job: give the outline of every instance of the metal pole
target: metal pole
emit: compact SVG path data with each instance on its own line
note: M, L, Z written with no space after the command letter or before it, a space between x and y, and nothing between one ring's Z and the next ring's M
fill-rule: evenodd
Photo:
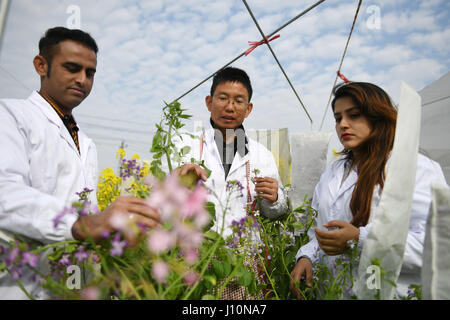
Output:
M1 1L0 14L0 50L1 48L2 43L4 28L8 11L9 5L10 0L3 0Z
M218 70L212 74L195 86L189 90L173 101L174 102L179 100L188 94L208 80L213 77L216 73L225 68L243 56L244 56L246 51L245 51L229 62ZM302 12L274 31L270 34L268 35L269 39L271 37L296 20L307 13L314 8L326 0L320 0ZM265 41L264 37L261 41Z
M300 98L297 92L291 82L284 69L278 59L271 46L267 40L265 43L268 47L270 51L277 63L282 72L289 84L294 93L308 117L312 125L313 121L306 108ZM244 3L248 11L258 30L263 37L265 37L263 32L254 15L252 11L245 0L243 0Z

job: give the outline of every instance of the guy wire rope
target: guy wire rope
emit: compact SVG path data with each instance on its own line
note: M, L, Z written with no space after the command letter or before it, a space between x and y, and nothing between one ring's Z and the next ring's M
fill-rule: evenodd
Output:
M218 72L230 65L234 62L241 58L243 56L244 56L247 50L246 50L235 58L222 67L192 88L174 100L172 101L174 102L179 100L194 90L207 81L211 78ZM296 20L307 13L320 4L326 0L320 0L287 22L267 36L269 38L271 37ZM264 41L265 39L264 38L260 41Z
M327 105L325 109L319 129L319 131L321 131L331 100L333 92L333 89L336 85L338 77L338 73L340 73L341 69L348 47L352 34L358 15L362 2L362 0L359 0L358 6L355 15L353 22L347 41L340 63L334 82L332 87Z
M300 98L297 92L292 84L283 67L282 66L268 41L267 40L263 42L268 46L268 47L273 56L282 72L301 105L306 113L312 125L313 121L308 112L306 108ZM254 22L257 28L263 37L264 38L268 39L268 37L265 37L264 33L258 23L246 1L247 0L242 0Z

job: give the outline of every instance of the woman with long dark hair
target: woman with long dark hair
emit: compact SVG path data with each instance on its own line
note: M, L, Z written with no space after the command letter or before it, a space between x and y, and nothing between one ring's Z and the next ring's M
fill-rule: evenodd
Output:
M355 241L361 251L370 229L372 219L379 202L389 164L389 160L394 140L397 112L388 95L383 89L373 84L361 82L351 82L335 87L332 107L336 124L336 131L344 149L341 153L342 158L332 163L322 175L315 189L312 206L318 212L316 227L308 232L310 242L299 249L296 259L297 263L292 272L291 290L300 298L300 293L295 284L304 277L308 286L312 284L313 263L324 263L333 271L337 259L347 252L349 241ZM403 264L397 286L397 295L404 296L410 284L420 284L420 275L426 222L431 202L431 185L435 180L447 185L439 164L419 153L417 162L416 182L413 199L410 223Z

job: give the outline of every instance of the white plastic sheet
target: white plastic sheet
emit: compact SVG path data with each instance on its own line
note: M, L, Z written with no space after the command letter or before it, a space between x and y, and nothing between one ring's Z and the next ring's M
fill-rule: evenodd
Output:
M356 294L359 299L374 299L378 289L380 299L394 299L395 288L390 282L396 283L402 266L405 246L409 229L412 198L414 192L420 131L421 99L417 92L402 82L396 130L393 149L391 154L390 165L386 178L384 188L372 224L371 229L367 237L361 254L358 272L359 277L354 288ZM372 262L373 258L381 260L381 267L386 273L379 281L379 287L369 285L368 275L375 269Z
M289 133L287 128L283 128L281 129L252 129L246 130L247 135L251 138L255 140L264 145L267 149L271 151L274 157L275 162L277 166L281 181L285 185L289 183L289 174L291 162L290 148L289 143Z
M432 198L431 211L427 222L427 226L423 256L422 279L422 299L450 299L450 189L442 185L433 185L432 190Z
M319 180L322 173L325 171L327 163L327 156L328 146L333 132L297 132L290 135L290 140L292 160L291 181L292 191L290 195L293 209L299 206L303 203L305 195L308 195L308 198L312 198L315 187Z

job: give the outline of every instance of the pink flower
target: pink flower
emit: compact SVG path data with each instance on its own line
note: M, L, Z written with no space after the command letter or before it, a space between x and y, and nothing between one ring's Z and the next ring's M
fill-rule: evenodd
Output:
M180 245L184 248L195 248L200 246L203 241L203 232L199 230L195 229L192 228L184 224L179 224L175 226L176 230L179 240Z
M197 261L199 256L199 252L198 248L190 248L186 249L182 249L182 255L183 255L186 262L187 263L190 265L192 265Z
M100 293L98 288L94 287L89 287L81 291L81 298L85 300L97 300L99 297Z
M209 213L205 210L204 211L200 213L195 216L194 221L195 225L199 228L202 228L207 225L210 221L210 217Z
M205 210L204 206L206 199L208 195L208 191L205 187L198 186L185 202L184 201L181 210L182 214L184 218L190 218L198 214L202 214Z
M149 237L147 241L147 246L150 251L156 254L162 253L162 252L170 249L174 245L176 240L174 235L168 231L166 230L154 230Z
M181 206L187 201L189 194L189 190L181 185L178 180L176 176L169 175L162 183L154 180L148 180L152 187L152 191L148 200L149 204L153 207L155 207L161 211L163 221L166 221L171 218L171 216L176 208Z
M183 281L190 286L194 285L199 279L199 275L194 271L190 271L190 272L186 274L183 278Z
M38 264L39 259L38 255L34 254L30 252L24 252L22 256L22 260L21 263L23 264L27 264L32 267L36 267Z
M154 263L152 267L152 275L156 281L160 283L164 283L166 279L169 274L170 270L169 266L164 262L160 261L158 261Z
M110 223L112 227L116 230L121 230L119 231L125 230L128 226L129 221L128 216L128 215L124 213L119 213L121 214L114 214L110 219Z
M170 196L170 200L176 204L180 206L186 202L189 196L189 189L186 188L180 184L179 179L177 176L173 175L169 175L164 182L164 188L168 193Z

